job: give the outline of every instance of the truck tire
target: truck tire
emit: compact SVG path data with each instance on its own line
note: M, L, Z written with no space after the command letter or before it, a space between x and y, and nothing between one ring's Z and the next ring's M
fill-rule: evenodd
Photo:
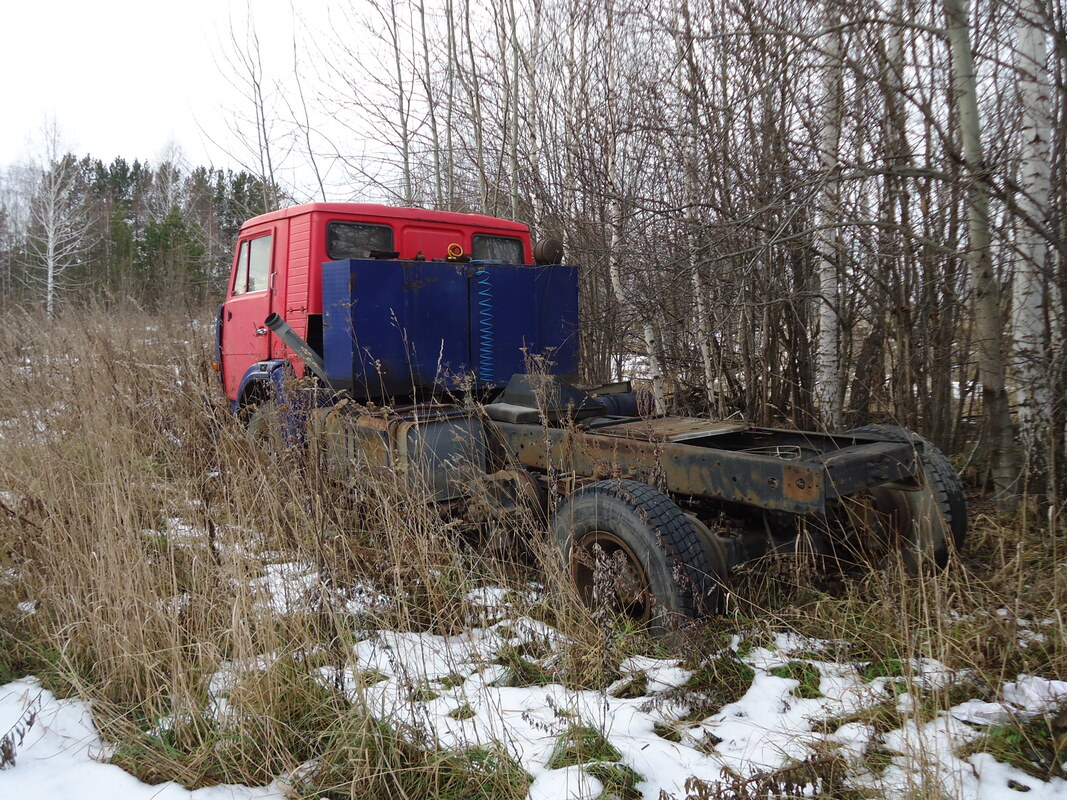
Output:
M705 613L715 615L721 614L725 610L726 592L729 582L729 567L727 549L722 539L704 523L694 516L687 514L699 536L710 566L710 575L714 583L710 595L706 596L705 603Z
M922 444L923 450L922 459L928 481L935 494L936 500L944 515L952 535L952 542L958 552L965 543L968 526L968 512L966 499L960 478L945 455L931 442L918 434L898 426L883 424L873 424L849 431L849 435L867 435L876 436L895 441L908 441Z
M873 424L848 431L846 435L868 436L892 441L911 442L922 446L922 462L924 469L924 486L917 492L889 489L871 490L881 511L892 511L894 519L902 518L893 526L899 530L902 525L910 525L915 532L905 543L912 553L903 553L906 566L914 573L920 570L914 558L924 549L938 567L943 567L947 562L950 548L960 551L965 543L968 524L967 505L961 482L956 472L942 452L928 440L913 432L898 426L882 424Z
M692 521L669 498L652 487L633 480L617 479L597 482L576 490L558 506L551 525L552 538L560 550L567 573L585 603L593 607L604 605L661 635L678 622L716 611L721 600L720 580L708 559L707 551Z
M261 400L248 412L245 430L246 435L251 444L268 456L273 458L282 454L285 449L285 441L281 409L274 400Z

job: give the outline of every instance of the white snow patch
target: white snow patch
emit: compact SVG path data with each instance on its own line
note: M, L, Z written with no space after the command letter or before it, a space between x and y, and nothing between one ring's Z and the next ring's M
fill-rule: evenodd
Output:
M285 794L277 784L266 787L222 785L190 791L173 782L152 786L141 782L117 766L104 763L111 753L96 731L87 704L77 700L59 700L31 677L0 687L0 731L7 735L15 751L14 765L0 770L0 797L22 800L203 800L283 800Z

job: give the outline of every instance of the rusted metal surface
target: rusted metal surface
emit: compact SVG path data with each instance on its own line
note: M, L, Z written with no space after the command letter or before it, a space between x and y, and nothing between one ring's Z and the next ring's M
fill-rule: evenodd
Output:
M436 406L410 406L397 409L376 411L340 404L327 412L322 423L331 464L341 477L358 480L360 472L370 469L394 469L415 488L428 491L434 500L451 499L465 495L467 482L473 476L486 474L486 449L481 422L464 409Z
M812 467L794 463L784 463L782 469L783 474L782 493L784 498L791 501L809 503L816 499L822 487Z
M913 444L748 427L741 424L682 418L625 421L588 430L556 428L512 422L484 420L491 437L483 436L482 419L463 407L417 406L377 411L341 406L326 412L323 427L333 464L343 464L349 475L368 468L392 468L439 500L458 497L469 491L472 480L509 464L574 476L575 482L622 476L663 488L674 496L722 501L795 514L822 513L828 500L884 484L905 489L915 486L918 467Z
M699 438L743 431L747 427L744 423L718 422L703 419L680 417L666 417L646 420L636 420L632 422L616 424L598 430L599 435L627 438L655 442L679 442Z
M914 483L914 478L919 469L915 447L909 442L873 442L854 446L822 455L818 459L826 473L828 494L842 496L854 493L868 487L888 483Z
M342 404L325 412L322 424L328 455L328 462L335 471L346 477L350 470L360 468L387 468L392 462L388 436L388 420L385 416L352 412Z
M474 521L506 520L523 511L530 513L540 518L545 514L546 497L531 473L524 469L514 468L474 477L468 483L468 501L467 512Z
M910 444L885 442L851 445L850 440L821 437L819 447L836 448L824 455L813 449L809 439L802 439L790 453L803 452L803 458L785 458L760 452L736 450L666 441L652 441L605 435L599 431L586 432L498 422L492 423L521 464L540 470L553 469L590 478L628 477L654 485L663 485L674 495L734 502L766 509L802 514L824 511L826 499L890 481L906 481L912 477L913 450ZM772 441L773 437L760 430L747 431L752 442Z

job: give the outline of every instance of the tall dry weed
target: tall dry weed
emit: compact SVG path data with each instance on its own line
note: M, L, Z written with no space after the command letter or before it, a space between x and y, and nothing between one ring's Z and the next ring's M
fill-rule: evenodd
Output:
M325 733L351 702L311 677L320 666L342 671L351 645L376 628L448 634L495 622L475 597L480 586L510 586L519 605L531 585L529 565L488 557L448 508L436 506L399 476L369 469L356 475L357 488L331 479L324 464L292 454L270 459L251 445L228 409L211 367L212 330L202 320L97 311L51 319L24 313L0 332L0 368L10 378L0 391L0 499L9 603L2 610L8 672L34 671L59 690L90 697L104 734L118 743L122 762L150 779L175 778L191 786L224 779L258 781L295 768L326 745ZM264 572L301 569L311 576L308 590L280 609ZM219 722L219 674L237 676L221 694L232 714ZM354 612L353 599L377 598Z
M542 535L543 521L530 516L507 535L526 542L518 552L492 553L453 509L432 502L400 476L369 468L357 471L347 485L332 478L324 463L290 454L271 459L252 447L232 417L213 372L212 330L204 320L99 311L54 318L15 312L0 336L0 581L0 678L31 670L55 688L92 698L98 725L119 747L121 762L148 779L174 778L191 787L217 781L263 781L318 758L326 769L303 793L340 796L359 787L395 786L391 764L415 771L408 795L429 797L443 785L489 796L522 795L523 778L503 755L485 751L454 760L427 744L414 753L409 736L368 715L357 697L319 678L342 674L353 645L380 628L449 634L502 621L477 598L487 586L506 592L511 616L533 616L558 633L551 660L529 650L500 653L500 660L524 680L603 688L617 677L619 662L637 652L685 658L693 666L721 651L732 635L752 638L785 628L835 643L842 657L873 671L903 668L914 658L930 657L973 675L968 691L988 694L1020 672L1066 678L1064 532L1058 523L1015 525L977 514L968 550L941 575L917 581L894 569L825 581L806 564L780 559L748 567L727 602L728 614L678 638L654 642L616 618L584 607L561 575L559 556ZM286 600L273 593L269 576L287 570L309 576L305 592ZM957 700L947 694L927 698L933 710ZM475 787L462 770L477 761Z

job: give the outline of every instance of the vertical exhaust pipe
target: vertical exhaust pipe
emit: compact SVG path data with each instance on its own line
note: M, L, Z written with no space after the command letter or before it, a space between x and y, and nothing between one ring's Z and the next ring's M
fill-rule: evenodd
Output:
M272 312L264 321L264 325L278 336L328 388L333 388L326 374L323 359L296 333L297 332L276 313Z

